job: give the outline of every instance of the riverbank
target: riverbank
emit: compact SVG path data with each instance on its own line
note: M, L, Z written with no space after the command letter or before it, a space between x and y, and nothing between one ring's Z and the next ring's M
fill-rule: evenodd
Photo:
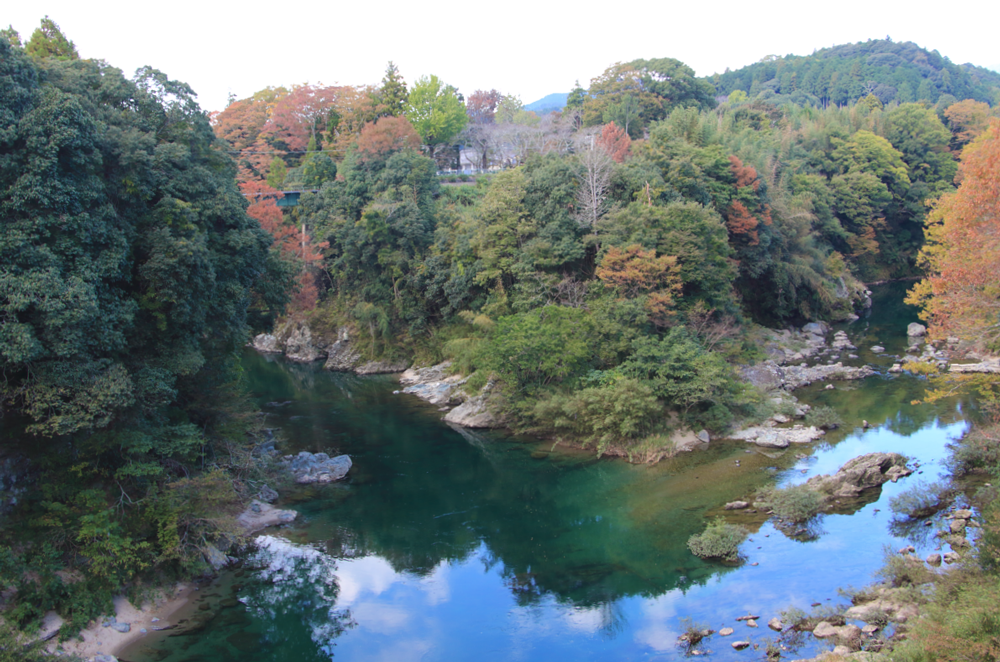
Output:
M122 595L114 599L115 623L120 624L118 629L107 624L110 619L95 620L75 637L60 643L54 639L46 646L49 652L83 657L88 660L101 654L117 656L129 646L140 641L150 633L175 627L172 617L184 608L197 595L198 587L192 582L176 584L168 590L159 592L148 601L137 607ZM62 625L62 620L52 612L45 617L42 636L52 633ZM123 632L125 623L129 628Z

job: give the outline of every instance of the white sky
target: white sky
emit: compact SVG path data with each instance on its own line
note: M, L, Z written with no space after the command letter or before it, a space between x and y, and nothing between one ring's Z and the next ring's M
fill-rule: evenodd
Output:
M390 59L396 63L407 82L432 72L464 93L493 88L518 95L528 104L551 92L568 92L578 78L584 87L611 63L639 58L673 57L689 65L700 75L740 68L770 54L806 54L827 46L889 36L896 41L913 41L961 63L967 62L1000 70L1000 48L996 36L1000 5L994 0L970 0L957 15L946 5L924 1L846 0L830 3L775 0L768 2L640 0L586 4L540 0L474 0L465 2L308 0L244 4L183 0L152 3L117 0L10 0L0 16L4 28L10 22L26 40L47 13L75 43L82 57L104 59L130 77L137 67L148 64L192 86L205 110L222 110L230 91L240 99L266 86L300 83L378 84Z

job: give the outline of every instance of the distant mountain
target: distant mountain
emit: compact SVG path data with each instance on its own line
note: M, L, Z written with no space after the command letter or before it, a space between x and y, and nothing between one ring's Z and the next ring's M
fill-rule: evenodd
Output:
M895 42L888 40L870 40L822 49L808 56L770 56L759 62L737 70L714 75L706 79L715 85L719 95L727 95L736 90L742 90L752 97L779 103L786 100L802 104L821 105L854 103L871 91L884 103L892 101L905 102L924 100L935 103L945 94L960 100L968 98L993 104L1000 100L1000 73L969 64L957 65L935 51L929 51L911 42Z
M539 100L525 106L524 110L533 111L539 115L546 115L552 112L560 111L565 107L568 95L568 93L554 93L546 96Z

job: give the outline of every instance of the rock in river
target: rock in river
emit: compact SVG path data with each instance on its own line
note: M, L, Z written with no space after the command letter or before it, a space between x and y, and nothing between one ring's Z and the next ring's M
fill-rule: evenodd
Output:
M774 448L786 448L792 443L807 443L818 439L824 435L824 431L814 426L796 425L790 428L783 428L763 426L755 426L741 430L731 434L729 438L751 442L761 447Z
M297 512L292 510L283 510L258 500L252 500L247 509L237 517L237 523L241 525L248 534L273 526L293 521L297 516Z
M447 372L451 365L451 361L447 361L431 367L413 368L407 369L400 377L400 383L405 387L402 392L412 394L434 405L447 405L461 399L461 392L458 387L468 380L460 375L449 375Z
M912 470L906 467L907 462L905 457L897 453L876 452L860 456L845 463L835 474L815 476L807 481L806 485L815 490L831 497L853 497L868 489L880 486L886 482L894 482L899 478L912 474Z
M291 458L284 460L297 483L301 484L320 483L328 483L344 478L352 466L352 461L348 455L340 455L332 458L325 453L311 453L303 451Z

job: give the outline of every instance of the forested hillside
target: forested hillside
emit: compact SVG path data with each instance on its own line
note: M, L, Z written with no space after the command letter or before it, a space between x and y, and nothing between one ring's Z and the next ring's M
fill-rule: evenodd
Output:
M82 59L49 19L23 46L11 30L0 36L0 401L4 448L29 455L42 475L16 514L17 540L4 528L0 575L19 589L9 619L24 625L52 607L83 623L106 607L112 592L146 574L188 573L202 565L202 552L226 533L226 511L246 495L257 420L241 398L238 352L254 331L294 318L323 333L349 329L367 355L427 363L450 359L471 393L485 393L511 428L640 459L670 451L669 434L682 426L719 432L770 413L763 395L737 378L736 366L764 358L754 341L754 327L852 318L863 304L867 282L920 275L927 204L956 190L957 154L995 122L998 77L901 43L871 42L769 61L706 82L678 59L661 58L618 63L570 95L562 112L538 116L510 92L482 89L464 93L432 74L407 84L391 62L381 82L365 86L270 86L209 116L198 107L189 87L147 67L130 80L102 61ZM303 192L295 207L279 207L284 190ZM56 570L75 569L72 583Z
M870 92L846 105L777 104L736 91L718 105L714 88L677 59L664 58L613 64L586 89L573 90L563 111L540 117L500 90L477 90L465 97L435 76L422 77L408 90L391 63L381 84L355 88L272 88L234 103L215 118L216 130L239 156L244 189L254 186L252 214L280 214L266 187L312 189L284 219L290 254L313 246L300 271L301 293L294 308L318 326L356 328L372 357L453 359L456 369L471 375L470 390L497 379L498 405L512 426L607 449L646 448L678 423L722 432L734 419L759 415L754 393L736 381L733 364L755 358L746 334L750 321L771 326L850 317L864 297L864 282L917 275L927 202L954 188L958 150L983 130L994 109L977 99L886 104ZM445 171L456 167L460 153L483 173L465 184Z
M4 463L27 457L35 472L30 493L3 494L0 539L0 580L9 603L4 619L26 626L54 607L79 627L109 609L112 593L141 575L184 573L204 567L203 552L227 529L226 512L239 503L238 472L227 473L238 457L245 458L258 421L240 399L238 353L249 333L248 308L283 307L290 273L271 248L272 239L245 211L247 204L236 185L234 163L217 145L211 126L186 85L146 67L131 80L101 61L83 60L50 20L21 49L0 38L0 453Z
M911 42L896 42L886 39L841 45L819 50L809 56L770 56L755 64L709 77L720 95L728 95L739 90L752 98L778 103L790 102L802 105L826 106L854 103L871 92L884 104L892 102L904 103L924 101L934 105L942 101L944 106L957 100L968 99L996 105L1000 97L1000 73L972 64L955 64L936 51L928 51Z

